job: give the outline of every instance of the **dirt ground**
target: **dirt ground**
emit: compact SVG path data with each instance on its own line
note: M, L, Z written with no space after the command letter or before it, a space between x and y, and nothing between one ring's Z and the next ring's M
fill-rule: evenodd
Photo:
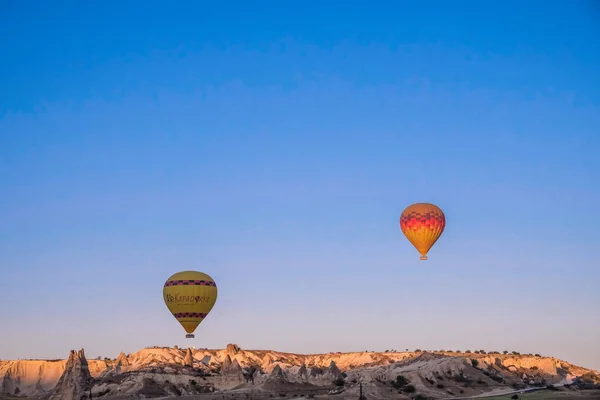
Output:
M536 392L519 394L519 398L522 400L576 400L600 400L600 390L583 390L579 391L563 390L559 391L541 390ZM505 395L501 396L498 396L486 398L486 400L510 400L513 395Z
M168 399L187 400L278 400L286 399L287 400L301 399L328 400L344 400L357 399L358 395L352 394L329 395L322 393L313 393L311 397L306 393L297 393L291 392L285 393L217 393L189 396L156 398L153 400L164 400ZM536 392L519 394L519 400L600 400L600 390L585 390L577 391L565 390L557 391L541 390ZM503 396L486 397L485 400L511 400L513 395L501 395ZM111 397L103 397L102 400L130 400L134 397L128 396L115 396ZM24 397L19 397L0 395L0 400L24 400ZM372 396L367 398L371 400Z
M342 393L338 395L316 394L311 398L306 394L302 395L298 393L287 393L283 396L273 393L256 393L252 394L236 393L216 393L207 395L188 396L176 398L183 400L215 400L219 399L236 400L281 400L306 399L310 398L316 400L357 400L359 395ZM557 391L542 390L538 392L519 394L520 400L600 400L600 390L588 390L574 391L566 390L557 392ZM511 400L512 395L506 395L486 398L484 400ZM374 399L384 399L384 397L367 397L369 400ZM109 400L127 400L124 397L119 399L115 398Z

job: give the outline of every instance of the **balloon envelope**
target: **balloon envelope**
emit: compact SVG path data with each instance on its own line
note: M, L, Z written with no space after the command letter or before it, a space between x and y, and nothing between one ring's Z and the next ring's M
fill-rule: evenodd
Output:
M405 236L421 255L421 260L427 260L427 253L439 238L444 230L446 223L444 214L438 206L428 203L416 203L407 207L402 213L400 217L400 227Z
M193 333L197 327L204 319L212 309L217 299L217 289L215 281L208 275L204 273L196 271L182 271L175 274L168 278L163 287L163 296L165 303L169 310L182 326L188 334L186 337L194 337Z

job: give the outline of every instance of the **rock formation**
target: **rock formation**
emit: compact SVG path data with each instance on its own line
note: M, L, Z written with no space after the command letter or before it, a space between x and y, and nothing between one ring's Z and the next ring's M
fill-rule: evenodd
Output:
M2 381L1 393L4 394L13 395L17 395L19 394L20 390L18 386L19 382L12 376L12 371L9 370L5 375Z
M190 348L188 348L184 359L184 365L188 366L193 367L193 358L192 353Z
M122 351L117 358L115 364L115 371L117 374L121 372L122 369L126 369L129 365L129 363L128 359Z
M296 354L265 350L243 350L231 343L226 349L214 350L205 349L183 350L156 346L145 348L128 355L122 353L114 360L106 358L86 361L83 351L70 353L68 360L14 360L0 361L0 383L4 394L46 398L52 394L52 399L79 400L88 398L90 384L94 399L116 396L161 395L180 396L230 390L239 392L256 390L277 393L319 394L314 390L330 390L333 384L346 391L359 390L358 382L362 382L366 395L385 396L372 391L392 389L390 382L402 375L416 388L417 393L434 398L451 394L469 396L497 390L512 390L528 386L567 383L588 375L593 383L599 373L550 357L507 354L477 354L454 352L417 352ZM190 360L202 360L189 368Z
M332 378L335 379L342 377L342 373L333 360L330 363L329 367L323 372L326 374L331 375Z
M49 400L79 400L85 397L89 391L92 379L83 348L79 351L71 350L69 357L66 364L65 369L56 386Z
M221 374L228 375L238 375L242 373L243 372L241 367L236 358L232 361L229 355L227 355L224 360L221 367Z
M302 379L306 379L308 376L308 371L306 367L306 364L302 364L299 370L298 369L298 374Z
M212 358L210 355L206 355L199 361L203 364L208 367Z
M242 369L243 376L246 383L251 382L249 383L254 383L254 379L255 375L258 371L258 368L255 366L250 366Z
M284 383L288 383L289 381L287 375L282 369L279 365L276 365L269 375L266 380L267 383L277 383L279 384Z
M240 352L240 347L235 344L229 344L226 346L225 353L233 357L234 356Z

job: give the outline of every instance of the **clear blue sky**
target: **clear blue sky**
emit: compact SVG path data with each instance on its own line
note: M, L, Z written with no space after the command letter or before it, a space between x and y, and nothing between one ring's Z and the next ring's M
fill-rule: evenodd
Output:
M0 278L1 358L66 357L71 348L85 347L88 355L114 356L153 344L221 348L231 341L243 347L302 352L380 350L393 348L512 350L553 355L581 365L600 369L600 263L597 257L600 229L600 6L586 1L322 2L210 2L30 2L10 1L0 4ZM216 279L220 295L214 310L189 341L162 301L162 284L173 272L198 269ZM424 263L399 230L398 216L409 203L422 201L437 203L446 212L447 229Z

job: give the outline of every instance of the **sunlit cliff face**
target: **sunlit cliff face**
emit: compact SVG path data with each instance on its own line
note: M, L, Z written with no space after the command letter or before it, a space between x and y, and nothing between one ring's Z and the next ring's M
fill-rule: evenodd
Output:
M114 390L136 390L150 370L164 375L164 380L185 385L192 378L184 376L202 371L213 376L207 379L215 390L227 390L248 380L248 369L252 368L250 375L256 384L264 383L273 371L277 371L277 379L292 382L306 382L316 385L327 385L344 373L348 381L360 378L364 383L394 380L399 374L411 377L416 381L427 380L434 381L441 376L451 376L465 374L488 380L485 384L491 387L527 378L527 384L541 382L558 383L590 372L590 370L550 357L505 354L470 354L451 352L436 353L410 352L368 352L313 354L296 354L265 350L244 350L235 345L228 345L226 349L219 350L166 348L160 347L146 348L129 355L121 353L117 359L94 359L83 363L93 378L100 378L117 374L137 373L128 378L129 386ZM17 388L21 394L31 396L53 390L68 367L67 360L15 360L0 362L0 380L4 393L14 393Z

